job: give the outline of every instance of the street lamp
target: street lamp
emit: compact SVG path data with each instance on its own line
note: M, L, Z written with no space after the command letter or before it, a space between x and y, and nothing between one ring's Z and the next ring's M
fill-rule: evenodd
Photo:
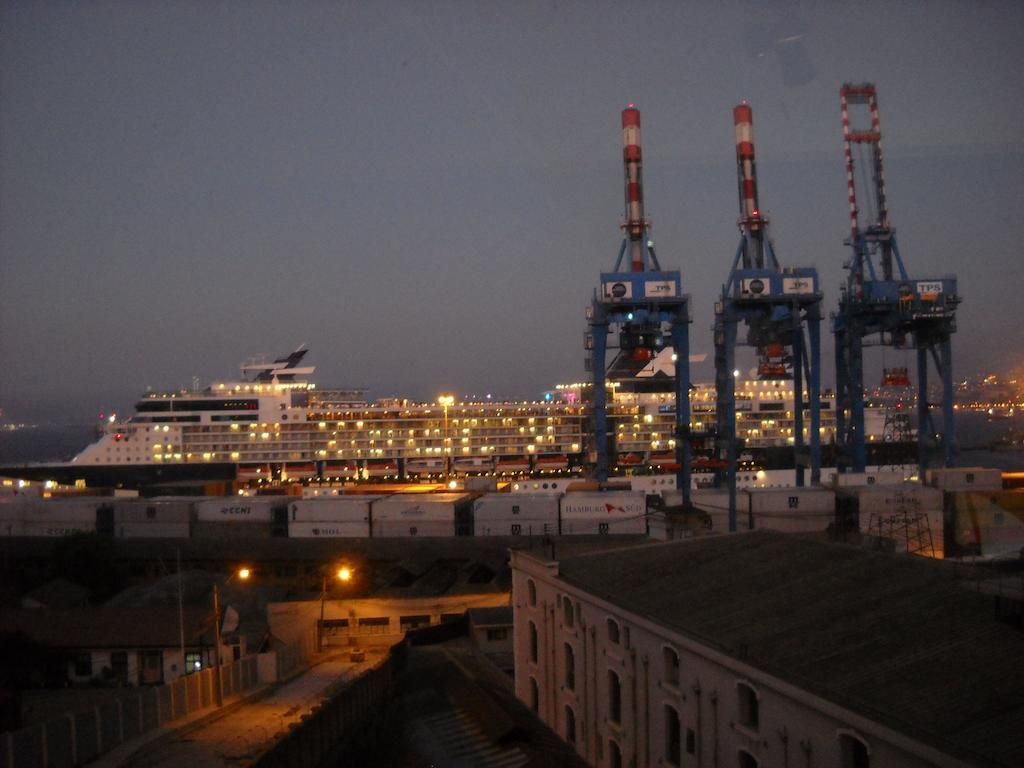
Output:
M443 407L444 415L444 445L443 449L444 455L444 480L447 485L449 479L450 469L449 446L449 425L448 410L450 406L454 404L454 396L450 395L439 395L437 402Z
M213 586L213 600L215 632L214 660L215 700L217 708L223 706L223 699L221 673L221 615L220 611L218 586L216 581ZM224 583L228 584L236 576L243 581L247 580L251 575L249 567L242 567L232 573Z
M318 653L322 652L323 644L323 631L325 602L327 587L327 573L322 575L322 587L320 595L320 617L317 625L316 648ZM341 582L345 583L349 582L352 578L353 573L351 568L347 566L340 566L335 573L335 577Z

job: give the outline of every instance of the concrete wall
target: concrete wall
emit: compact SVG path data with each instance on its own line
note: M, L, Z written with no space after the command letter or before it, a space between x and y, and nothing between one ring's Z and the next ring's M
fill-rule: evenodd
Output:
M742 750L763 765L803 764L807 755L813 755L814 765L841 765L841 736L857 738L867 746L873 765L963 765L931 748L686 637L613 606L559 580L556 563L545 564L514 551L513 576L515 679L517 697L533 706L533 683L537 684L539 716L564 739L567 735L567 707L575 714L576 751L594 766L611 765L612 741L621 751L623 765L662 766L677 764L668 760L666 735L669 709L678 715L680 763L689 766L737 765ZM742 725L740 697L743 691L750 690L758 702L759 718L756 726ZM616 722L610 710L611 672L619 681L621 713ZM567 678L566 645L572 648L575 681L571 687ZM676 680L665 660L667 650L680 660ZM531 658L530 624L536 629L537 660ZM531 603L528 580L533 582L535 601ZM616 624L618 637L609 628L609 619Z
M327 624L324 635L325 646L358 644L363 645L392 645L402 639L412 617L428 617L428 625L440 624L448 615L460 615L470 608L508 606L509 592L499 592L470 595L415 598L385 598L340 600L328 598L324 605L324 617ZM288 644L295 644L299 638L315 632L321 604L317 601L271 603L267 609L268 622L271 633ZM341 619L348 620L348 627L331 626L330 622ZM374 623L364 623L360 620L370 620Z

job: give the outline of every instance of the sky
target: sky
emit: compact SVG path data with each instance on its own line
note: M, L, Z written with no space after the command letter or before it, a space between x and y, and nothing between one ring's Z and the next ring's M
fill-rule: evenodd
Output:
M10 417L92 419L98 410L127 407L145 388L172 389L234 376L239 363L257 354L281 355L306 343L321 386L366 386L371 396L434 397L441 392L527 397L583 376L585 311L601 271L611 270L620 246L623 209L620 110L631 101L642 111L646 210L662 266L679 269L692 302L691 350L712 354L712 308L738 244L732 107L744 98L753 106L760 196L782 264L818 268L827 313L837 305L848 225L838 91L844 81L873 81L878 87L891 218L911 276L958 275L962 301L953 348L956 375L1009 369L1024 360L1020 226L1024 187L1022 73L1024 5L1018 2L402 2L60 2L3 0L0 11L0 405ZM913 363L914 353L873 351L868 367ZM824 380L834 381L831 333L824 332ZM695 380L712 379L709 361L694 367Z

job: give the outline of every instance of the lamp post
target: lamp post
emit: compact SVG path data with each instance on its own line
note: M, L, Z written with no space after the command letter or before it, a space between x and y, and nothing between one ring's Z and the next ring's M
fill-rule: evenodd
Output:
M444 417L444 443L443 447L444 461L444 481L446 485L449 479L450 471L449 444L449 428L448 409L454 402L454 396L450 395L440 395L437 402L443 407Z
M318 653L322 652L323 644L323 633L325 602L327 587L327 573L322 575L322 587L320 595L320 610L319 620L317 625L316 646L316 650ZM336 572L336 578L341 582L346 583L350 581L352 577L352 570L347 566L340 566Z
M221 674L221 616L219 604L219 594L218 587L215 581L213 588L213 600L215 633L214 660L215 702L217 707L223 706L223 698ZM251 574L250 568L242 567L235 572L225 581L225 585L236 576L241 580L247 580Z

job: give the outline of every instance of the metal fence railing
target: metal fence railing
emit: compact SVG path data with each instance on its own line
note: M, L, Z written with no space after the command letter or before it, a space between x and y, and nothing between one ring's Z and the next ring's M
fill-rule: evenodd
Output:
M126 689L116 697L84 710L73 712L15 731L0 734L0 768L68 768L88 762L125 742L159 726L213 706L215 695L215 669L209 668L160 686L140 689ZM258 685L258 656L250 655L220 667L224 698L244 692ZM286 648L280 653L289 654L287 666L289 672L301 665L305 657L299 651ZM280 671L280 655L277 662Z

